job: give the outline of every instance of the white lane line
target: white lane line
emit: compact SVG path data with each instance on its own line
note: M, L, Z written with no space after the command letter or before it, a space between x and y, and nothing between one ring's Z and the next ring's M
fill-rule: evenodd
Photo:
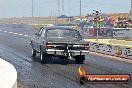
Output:
M11 32L0 30L1 31L5 32L6 33L7 32L11 34L18 35L22 36L22 35L26 37L30 37L32 36L22 34Z
M8 31L3 31L6 32Z
M12 33L14 32L7 32L11 34Z
M27 36L29 35L25 35L23 36Z
M20 35L24 35L22 34L17 34Z
M19 33L14 33L16 35Z

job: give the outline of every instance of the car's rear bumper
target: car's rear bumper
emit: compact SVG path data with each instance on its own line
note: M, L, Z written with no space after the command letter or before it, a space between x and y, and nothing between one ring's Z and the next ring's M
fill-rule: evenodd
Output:
M68 56L72 56L83 55L87 55L89 52L89 50L60 50L50 49L46 49L47 54L57 55Z

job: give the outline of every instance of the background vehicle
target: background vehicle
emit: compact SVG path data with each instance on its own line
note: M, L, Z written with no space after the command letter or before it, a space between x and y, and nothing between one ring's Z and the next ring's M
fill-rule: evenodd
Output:
M56 56L71 57L69 58L73 57L74 58L76 63L83 63L85 59L85 55L88 54L89 46L88 41L86 44L82 37L79 31L75 29L67 27L55 26L51 27L41 28L40 29L38 33L35 33L35 35L31 37L32 54L33 57L35 57L37 52L41 53L40 54L40 59L42 63L49 59L50 56Z

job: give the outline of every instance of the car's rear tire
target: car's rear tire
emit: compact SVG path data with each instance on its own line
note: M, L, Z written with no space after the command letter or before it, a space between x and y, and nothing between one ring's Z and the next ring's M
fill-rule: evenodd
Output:
M49 55L44 53L43 51L40 51L40 59L41 63L44 63L48 62L49 58Z
M37 52L35 49L32 49L32 57L35 57Z
M85 55L79 55L74 57L76 65L77 64L83 64L85 60Z

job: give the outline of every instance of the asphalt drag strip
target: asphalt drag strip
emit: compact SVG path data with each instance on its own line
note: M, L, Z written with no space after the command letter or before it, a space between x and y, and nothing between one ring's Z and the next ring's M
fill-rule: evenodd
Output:
M132 87L132 83L128 84L90 84L80 85L76 82L76 78L78 74L78 67L81 65L75 63L73 60L69 60L64 58L52 57L48 59L50 60L46 62L48 63L42 64L41 65L39 58L39 54L34 58L31 57L31 47L29 43L29 37L22 36L19 34L27 35L31 35L30 33L33 33L33 30L28 29L27 32L26 32L24 28L20 29L16 28L12 28L8 27L10 29L3 30L6 32L0 32L0 57L14 65L17 70L18 74L18 79L19 87L28 88L130 88ZM82 65L88 74L122 74L131 74L132 76L132 64L125 62L120 61L118 60L110 59L107 57L103 57L96 55L92 55L90 54L86 56L86 60L84 64ZM17 34L12 34L14 33L19 33Z

